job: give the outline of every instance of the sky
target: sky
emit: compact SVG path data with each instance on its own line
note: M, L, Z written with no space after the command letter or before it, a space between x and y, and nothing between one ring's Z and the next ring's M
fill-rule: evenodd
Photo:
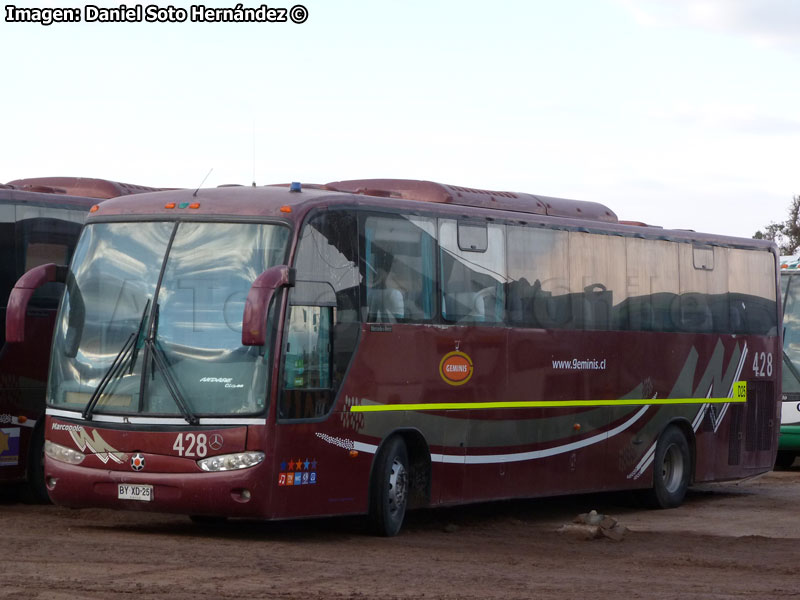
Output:
M84 176L159 187L189 187L296 181L318 183L357 178L404 178L602 202L623 218L667 227L746 237L771 222L786 220L792 199L800 187L800 0L510 0L491 3L466 0L278 0L269 7L290 9L299 1L308 9L305 23L86 23L9 23L7 4L0 22L0 182L38 176ZM84 7L79 1L21 2L16 7ZM210 1L205 7L236 7L236 2Z

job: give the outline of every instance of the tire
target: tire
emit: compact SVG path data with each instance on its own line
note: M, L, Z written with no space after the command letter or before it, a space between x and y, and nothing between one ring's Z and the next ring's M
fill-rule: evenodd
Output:
M795 460L796 456L794 453L790 452L783 451L779 451L776 458L775 465L775 469L780 469L787 470L791 468Z
M375 534L387 537L395 536L401 530L407 507L410 481L408 465L408 455L406 445L401 437L396 436L389 439L380 451L374 466L370 489L370 509L369 516L372 529Z
M691 474L691 455L688 443L685 436L680 429L674 426L669 426L661 435L656 447L653 468L653 487L648 492L645 498L647 504L653 508L665 509L678 507L682 504L689 486Z
M26 496L34 503L50 503L50 501L45 482L44 463L44 427L37 427L34 431L31 440L28 456L28 469L27 478L28 488Z

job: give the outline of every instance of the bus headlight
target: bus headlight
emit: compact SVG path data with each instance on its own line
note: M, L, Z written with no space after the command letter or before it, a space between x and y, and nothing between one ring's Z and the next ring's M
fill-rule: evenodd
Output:
M45 440L44 447L44 451L47 456L55 460L75 465L79 464L84 460L85 456L84 454L67 447Z
M227 471L252 467L259 464L264 460L265 456L264 452L245 452L240 453L216 456L196 461L202 470L210 472Z

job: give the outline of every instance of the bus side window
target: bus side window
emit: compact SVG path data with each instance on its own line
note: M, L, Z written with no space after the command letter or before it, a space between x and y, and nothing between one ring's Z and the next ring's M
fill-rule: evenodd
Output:
M593 330L609 330L622 327L623 323L614 322L614 305L624 302L626 293L626 272L627 274L625 239L620 236L602 235L574 231L569 233L569 267L570 291L573 298L573 320L576 329Z
M772 281L774 269L774 258L770 252L756 252L737 249L728 249L728 286L730 297L729 309L730 319L730 333L736 333L766 335L776 335L778 326L776 311L776 291ZM784 284L787 277L781 275L781 283Z
M65 265L69 262L80 231L80 224L75 222L48 218L30 218L16 222L16 236L18 248L18 276L39 265L50 263ZM49 283L36 290L31 300L31 306L38 308L56 308L63 293L63 283Z
M543 328L571 328L572 310L569 293L568 232L525 226L509 225L507 229L508 243L508 273L510 280L508 288L508 301L509 321L516 326Z
M673 320L677 325L677 331L697 333L727 332L729 328L727 256L722 248L701 246L690 244L679 244L680 264L680 296L673 310Z
M0 250L5 258L0 264L0 309L4 311L8 301L9 293L22 273L17 273L15 257L13 211L13 207L5 207L0 204ZM12 222L5 221L4 209L10 209ZM1 330L5 331L4 325Z
M421 217L389 217L369 215L365 217L363 240L367 322L428 321L434 317L435 245L435 226L433 220Z
M616 321L620 324L620 328L635 331L677 331L678 323L673 320L673 307L679 299L679 259L678 244L661 240L626 238L626 286L627 298L615 306Z
M472 322L503 323L505 316L506 256L505 225L471 223L465 228L455 221L442 219L440 223L440 244L442 299L442 310L445 320L453 322ZM478 228L485 229L484 235L479 232ZM487 240L484 246L483 239Z

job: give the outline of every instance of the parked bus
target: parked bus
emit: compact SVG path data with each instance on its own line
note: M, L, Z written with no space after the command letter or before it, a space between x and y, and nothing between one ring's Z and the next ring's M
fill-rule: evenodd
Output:
M776 248L772 243L620 223L610 208L594 203L404 180L358 180L310 186L231 187L150 194L104 201L88 218L69 269L45 264L25 274L12 296L7 321L15 340L26 339L21 315L29 291L54 279L67 283L54 335L48 392L45 477L51 499L59 505L184 513L197 519L236 517L276 519L367 513L376 533L393 536L400 530L407 508L607 490L637 489L656 508L679 506L690 483L746 478L772 469L777 449L781 341Z
M0 186L0 297L4 324L7 299L16 281L27 271L39 265L50 263L66 264L70 260L86 215L91 207L100 199L155 189L96 179L59 177L16 180ZM63 285L53 283L39 289L32 295L26 316L27 342L22 344L6 344L4 326L0 338L0 483L28 481L34 499L44 500L48 498L43 476L43 456L45 389L53 327Z
M782 468L791 467L800 451L800 274L796 257L787 261L782 261L781 280L783 303L783 368L781 398L782 402L781 421L776 466Z

